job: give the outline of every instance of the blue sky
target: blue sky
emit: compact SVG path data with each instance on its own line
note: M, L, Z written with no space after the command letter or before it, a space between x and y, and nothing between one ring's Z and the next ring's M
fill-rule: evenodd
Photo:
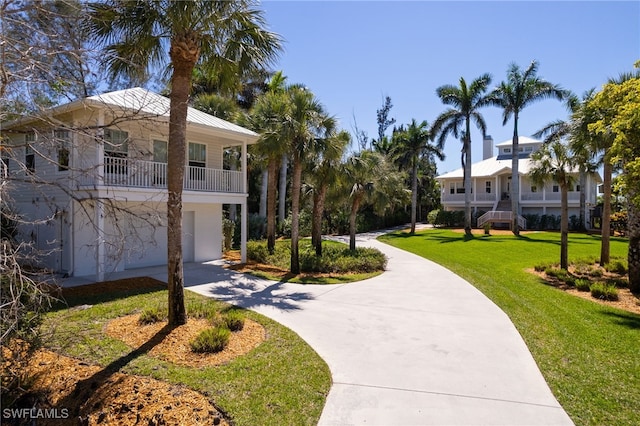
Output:
M385 96L390 96L394 105L391 114L400 125L414 118L431 122L446 108L435 94L436 88L444 84L457 84L462 76L468 82L484 73L493 75L492 87L505 79L508 66L513 61L525 69L533 59L539 62L539 76L580 94L592 87L600 88L608 78L632 69L634 62L640 59L640 1L537 1L533 2L515 1L290 1L267 0L262 2L269 28L285 39L285 49L274 69L283 70L290 83L303 83L313 91L329 112L339 119L342 128L353 132L354 122L371 137L377 138L376 110L380 108ZM519 135L529 136L550 121L567 118L565 106L554 100L543 100L525 109L521 116ZM495 144L510 139L513 131L512 120L503 127L500 108L488 107L482 111ZM438 163L438 172L443 173L460 167L460 142L450 137L445 144L446 160ZM482 137L479 131L473 131L472 136L474 162L482 158Z

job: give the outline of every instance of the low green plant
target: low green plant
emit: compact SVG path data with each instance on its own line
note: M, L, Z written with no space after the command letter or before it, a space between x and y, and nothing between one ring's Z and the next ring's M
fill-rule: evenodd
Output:
M244 326L245 321L245 317L239 310L233 309L225 313L223 317L224 318L224 322L226 326L229 330L233 332L242 330Z
M147 308L141 312L138 320L139 324L151 324L159 322L166 320L168 315L167 308L159 306Z
M586 292L590 291L591 282L589 280L585 279L579 279L575 280L575 286L578 291L581 291Z
M540 263L542 264L537 264L534 266L534 270L537 272L543 272L547 270L548 267L549 269L549 265L545 263Z
M615 286L607 283L600 282L596 282L591 285L590 289L592 297L600 299L613 301L618 300L618 292Z
M595 278L599 278L603 276L603 272L599 268L593 267L592 267L588 273L588 275Z
M214 353L222 351L228 344L231 332L227 327L214 327L203 330L195 339L190 342L191 351L198 353Z
M616 273L622 275L626 274L628 270L628 264L626 260L616 259L604 265L605 270L608 272Z

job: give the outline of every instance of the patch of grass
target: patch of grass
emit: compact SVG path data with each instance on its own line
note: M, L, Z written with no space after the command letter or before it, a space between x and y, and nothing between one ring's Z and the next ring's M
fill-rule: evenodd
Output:
M597 282L590 285L590 290L592 297L599 299L615 301L618 300L618 292L615 286L607 283L601 282Z
M485 294L509 316L527 344L548 384L576 425L636 425L638 421L637 402L640 398L640 365L637 361L640 350L640 316L573 296L551 286L541 285L539 278L527 272L533 265L556 263L560 254L559 234L545 232L525 234L518 238L510 235L465 239L463 234L438 229L418 233L412 237L395 233L380 238L385 242L417 254L441 264L467 280ZM600 249L600 237L595 235L569 234L569 256L576 259L596 258ZM611 239L611 257L626 257L629 241L615 237Z
M590 291L591 282L589 280L583 279L577 279L575 282L575 286L577 290L581 291L586 292Z
M278 268L276 272L264 270L255 270L252 274L271 280L301 283L311 283L330 284L351 282L369 278L383 272L387 263L386 256L377 249L357 247L353 252L346 244L333 241L323 241L323 255L318 257L309 239L300 240L299 249L300 275L284 275L279 271L286 271L290 269L290 240L277 240L274 254L269 254L264 241L252 241L247 243L247 258L251 261L272 266Z
M124 373L147 376L172 383L181 384L208 395L217 406L230 416L235 425L283 424L317 424L331 384L331 377L328 367L312 348L295 333L274 321L251 311L242 311L243 315L265 327L268 338L252 351L223 365L198 369L174 364L150 356L146 353L137 353L121 341L107 336L103 331L108 320L167 304L167 290L116 298L105 303L103 296L85 297L84 302L89 308L60 309L46 315L43 327L47 337L47 346L63 354L75 357L88 363L106 366L127 360L119 370ZM186 291L185 298L188 316L193 316L195 311L189 311L190 307L201 305L201 311L214 310L220 315L234 308L230 305Z
M607 272L611 272L616 273L622 275L626 274L628 270L628 264L626 260L622 259L616 259L609 262L610 263L604 265L604 267Z
M233 332L242 330L244 327L245 318L243 314L238 310L230 310L225 313L223 317L225 326L231 331Z
M222 351L228 344L230 338L231 332L228 327L213 327L204 330L190 342L191 351L198 353L214 353Z
M167 307L158 306L149 308L145 308L140 314L138 321L141 324L150 324L167 320L168 312Z

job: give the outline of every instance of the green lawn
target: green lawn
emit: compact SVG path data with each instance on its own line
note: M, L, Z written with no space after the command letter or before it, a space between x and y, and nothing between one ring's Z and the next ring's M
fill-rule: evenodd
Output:
M447 230L429 230L410 236L405 233L395 233L380 237L382 241L432 260L448 268L474 285L508 314L527 344L554 394L577 425L640 425L640 316L572 296L543 283L539 278L524 270L539 264L559 261L559 233L531 233L518 238L511 235L476 236L472 238ZM569 260L599 256L600 236L570 234ZM627 241L612 237L611 256L627 256Z
M204 368L194 368L178 365L149 356L145 353L133 355L132 349L120 341L107 336L103 331L106 323L111 319L162 305L166 306L167 294L166 289L133 295L112 293L107 297L85 297L74 302L92 306L85 309L72 308L56 310L47 314L43 328L46 332L46 346L59 352L102 366L123 364L120 372L148 376L161 380L185 385L208 396L216 405L230 415L234 425L293 425L316 424L323 408L331 383L331 376L326 364L309 345L289 329L265 317L250 311L243 311L246 317L258 322L266 328L267 339L251 352L223 365ZM186 291L185 296L188 311L192 308L224 310L229 305Z

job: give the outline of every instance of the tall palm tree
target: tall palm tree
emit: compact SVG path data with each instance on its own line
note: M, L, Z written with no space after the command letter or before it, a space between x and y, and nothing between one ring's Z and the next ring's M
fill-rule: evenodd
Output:
M197 64L207 73L236 77L248 71L264 68L274 60L281 46L280 37L266 30L262 12L249 0L238 0L233 2L200 0L185 2L165 0L150 2L143 0L107 0L89 4L89 23L91 35L105 45L107 66L115 76L125 75L143 79L153 71L165 69L170 76L171 85L168 154L168 199L167 204L168 228L168 313L170 326L186 323L186 311L184 305L182 241L182 195L185 166L187 111L194 70Z
M285 117L284 125L286 138L289 142L289 149L292 159L293 168L292 173L291 196L291 273L300 274L298 247L300 199L302 184L302 174L304 166L304 159L311 153L318 150L317 145L334 133L336 126L336 119L328 114L323 106L310 90L300 85L295 85L287 88L287 95L291 109L289 117Z
M568 139L572 152L580 171L579 177L580 191L580 213L579 220L582 229L587 229L585 209L586 211L586 182L587 174L596 172L597 166L593 160L594 156L589 146L593 137L589 133L587 127L588 123L587 116L584 111L585 106L594 95L596 89L590 89L584 93L581 99L571 92L566 99L567 108L570 114L569 120L556 120L549 123L532 135L537 138L543 137L545 143L549 143L554 140Z
M413 118L406 130L403 126L395 131L392 137L394 143L391 152L393 157L410 166L411 170L411 234L415 234L418 187L418 167L421 159L424 155L431 156L436 156L441 160L445 159L441 147L430 144L432 137L428 124L426 120L418 124Z
M543 185L550 181L558 182L561 192L561 245L560 264L561 268L566 270L568 266L568 190L574 179L572 173L575 163L572 152L568 146L558 138L553 139L531 155L531 159L533 163L529 172L530 179L534 182Z
M287 150L288 144L285 134L285 117L290 116L290 103L284 92L277 92L269 91L259 97L247 118L247 125L253 130L261 134L260 139L253 149L258 155L266 160L267 166L267 204L266 208L267 226L267 248L271 254L275 249L276 227L276 198L278 167L280 160Z
M436 89L437 94L445 105L452 106L444 112L435 120L432 130L432 134L437 135L438 147L442 147L448 135L452 135L457 139L460 135L463 144L461 160L463 171L465 194L465 234L471 235L471 126L472 121L481 131L484 138L486 135L486 124L483 117L479 112L480 108L489 104L489 98L485 95L492 78L489 74L483 74L468 85L464 78L460 77L459 86L449 85L443 85Z
M515 235L519 235L518 217L520 213L519 199L520 195L520 184L518 168L519 164L519 145L518 124L522 110L527 106L537 101L549 98L563 100L567 96L567 92L559 86L551 83L537 76L538 66L537 61L533 61L523 72L517 64L513 63L508 68L506 81L501 82L499 86L490 94L490 103L503 108L503 126L513 117L514 122L512 144L512 169L511 192L510 196L512 205L512 230Z
M312 219L312 244L315 248L317 257L322 255L322 220L327 192L330 186L335 184L340 177L340 163L347 147L351 141L350 134L346 131L342 131L319 142L317 149L321 150L314 156L310 158L310 164L307 166L310 172L307 182L312 188L313 196Z

